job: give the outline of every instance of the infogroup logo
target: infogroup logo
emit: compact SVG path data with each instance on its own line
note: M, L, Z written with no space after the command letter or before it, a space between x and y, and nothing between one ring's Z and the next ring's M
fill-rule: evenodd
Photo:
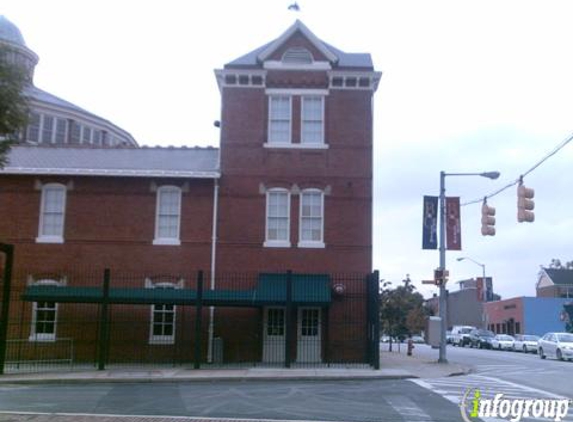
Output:
M466 422L476 422L471 419L480 418L500 418L507 419L512 422L519 422L523 418L541 418L558 422L562 420L568 413L571 400L567 399L526 399L504 398L504 394L500 393L494 395L492 399L483 399L480 389L475 389L468 389L464 395L460 404L462 419Z

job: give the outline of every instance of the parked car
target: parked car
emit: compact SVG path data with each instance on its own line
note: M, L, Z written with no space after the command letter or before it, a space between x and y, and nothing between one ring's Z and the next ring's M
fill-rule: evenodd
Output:
M505 334L497 334L492 340L492 349L503 350L513 350L513 345L515 340L512 336Z
M425 343L425 339L422 336L418 335L413 335L411 338L413 342L414 343L418 344L422 344Z
M446 331L446 343L448 344L452 344L452 340L453 338L451 330L447 330L449 331Z
M452 345L457 346L463 347L470 344L469 335L472 330L477 327L471 326L465 326L459 325L457 326L453 326L451 335L452 337Z
M519 334L515 336L515 340L513 346L513 351L521 351L525 353L531 352L533 353L537 353L539 336L533 335Z
M485 329L473 329L469 335L470 347L482 348L491 349L492 347L491 343L495 335L493 332Z
M541 359L545 359L547 357L554 357L559 360L568 359L573 361L573 334L558 332L556 333L546 333L538 342L538 353Z

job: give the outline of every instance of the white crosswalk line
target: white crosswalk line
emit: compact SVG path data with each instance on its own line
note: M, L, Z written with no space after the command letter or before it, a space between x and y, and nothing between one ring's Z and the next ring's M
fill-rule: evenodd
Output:
M433 422L435 421L414 402L408 398L404 396L386 396L385 399L396 412L401 415L404 419L404 421L410 422Z
M505 399L553 399L560 400L569 398L536 388L524 386L516 383L477 373L461 377L423 379L411 379L410 382L413 382L422 387L439 394L447 400L458 405L460 405L467 391L476 389L480 390L482 399L492 399L496 394L503 393ZM545 420L549 421L554 419L532 418L523 418L520 422L540 421ZM495 422L502 421L507 422L508 419L492 418L482 418L484 422ZM570 406L568 416L562 420L573 422L573 406Z

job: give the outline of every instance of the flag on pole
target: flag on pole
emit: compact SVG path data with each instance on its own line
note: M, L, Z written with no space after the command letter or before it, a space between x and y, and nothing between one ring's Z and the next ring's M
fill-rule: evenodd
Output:
M459 197L447 197L446 200L446 250L461 250L461 226L460 205L460 201Z
M424 196L423 205L423 249L437 249L438 245L437 234L438 208L438 197L434 196Z

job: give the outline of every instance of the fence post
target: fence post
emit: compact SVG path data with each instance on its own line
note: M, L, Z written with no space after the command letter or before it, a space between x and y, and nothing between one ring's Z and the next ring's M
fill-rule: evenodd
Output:
M292 271L288 269L286 276L286 281L285 320L286 324L285 341L285 363L284 361L285 368L291 368L291 347L293 340L293 320L292 312L293 314L292 299Z
M9 310L11 290L11 283L13 262L14 246L9 244L0 244L0 251L5 254L5 265L3 277L2 302L2 307L0 315L0 374L4 374L4 369L6 357L7 343L7 332L9 316Z
M100 320L98 348L98 370L104 370L109 348L109 331L108 310L109 298L110 276L110 269L104 269L104 275L103 292L102 299L100 303L101 314L100 315Z
M200 369L201 349L201 345L202 335L201 337L202 322L203 280L203 272L201 269L198 273L197 284L196 314L195 327L194 357L194 369Z
M323 318L324 336L323 335L324 341L324 362L330 367L330 321L329 315L330 307L322 307Z
M372 314L372 331L373 353L373 359L372 364L375 369L380 369L380 300L379 277L379 273L377 269L372 275L371 280L372 288L371 286Z

